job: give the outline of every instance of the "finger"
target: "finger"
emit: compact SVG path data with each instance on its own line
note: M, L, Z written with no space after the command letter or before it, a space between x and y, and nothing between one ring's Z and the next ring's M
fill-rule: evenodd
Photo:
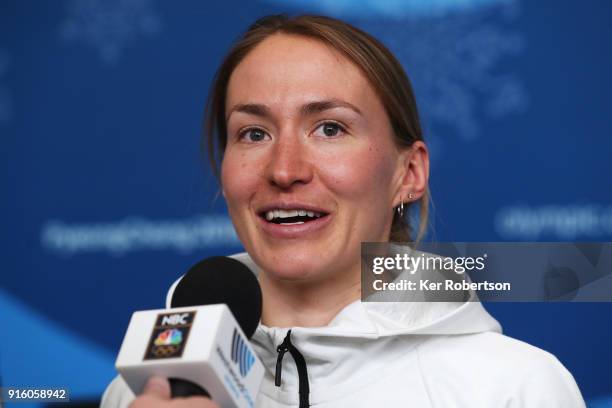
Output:
M197 396L199 397L193 397L179 398L173 399L173 408L219 408L219 406L209 398L203 397Z
M147 382L143 390L142 395L153 396L163 400L171 400L171 391L169 383L167 379L163 377L157 376L152 376Z

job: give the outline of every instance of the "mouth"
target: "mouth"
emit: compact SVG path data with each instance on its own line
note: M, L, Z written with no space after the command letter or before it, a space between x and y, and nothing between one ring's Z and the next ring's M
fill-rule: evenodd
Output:
M318 211L302 208L288 209L272 208L260 212L259 215L265 222L278 225L300 225L316 221L329 215L328 213L322 211Z
M295 202L291 203L283 202L271 203L258 209L256 213L258 216L259 224L264 235L274 239L286 240L287 239L311 239L317 237L331 225L334 213L317 206Z

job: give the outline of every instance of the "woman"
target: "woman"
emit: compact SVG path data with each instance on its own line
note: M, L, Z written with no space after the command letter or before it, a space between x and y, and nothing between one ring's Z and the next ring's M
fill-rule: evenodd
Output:
M584 403L572 377L552 355L502 335L498 324L477 302L453 303L361 303L360 298L360 243L365 242L408 241L412 235L404 213L413 202L421 201L420 234L426 224L429 162L418 119L417 108L408 78L394 56L373 37L341 21L318 16L270 16L257 21L232 49L219 70L209 102L208 133L213 163L217 147L221 161L221 184L233 224L248 254L241 257L258 275L264 299L261 323L251 341L267 370L256 405L263 407L312 406L329 407L389 406L440 407L584 407ZM120 378L114 381L104 397L102 406L165 406L169 404L208 407L217 406L204 398L169 401L166 381L155 377L136 400ZM283 357L288 350L293 357Z

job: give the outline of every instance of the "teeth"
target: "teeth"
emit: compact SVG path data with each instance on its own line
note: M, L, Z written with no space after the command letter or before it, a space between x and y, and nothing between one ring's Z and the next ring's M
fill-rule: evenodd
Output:
M299 215L299 210L275 210L275 218L284 218L295 217Z
M307 216L313 218L317 218L321 217L321 213L300 209L287 210L279 209L273 209L275 210L270 210L265 213L265 217L267 221L271 221L274 219L281 219L300 216ZM299 224L303 223L303 220L298 222L290 223L283 223L287 225Z

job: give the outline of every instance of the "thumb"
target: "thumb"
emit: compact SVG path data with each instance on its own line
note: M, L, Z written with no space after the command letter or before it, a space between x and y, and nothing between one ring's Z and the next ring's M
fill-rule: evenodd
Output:
M171 400L171 390L170 385L167 379L163 377L157 376L152 376L148 380L143 389L142 395L147 395L156 397L163 400Z

